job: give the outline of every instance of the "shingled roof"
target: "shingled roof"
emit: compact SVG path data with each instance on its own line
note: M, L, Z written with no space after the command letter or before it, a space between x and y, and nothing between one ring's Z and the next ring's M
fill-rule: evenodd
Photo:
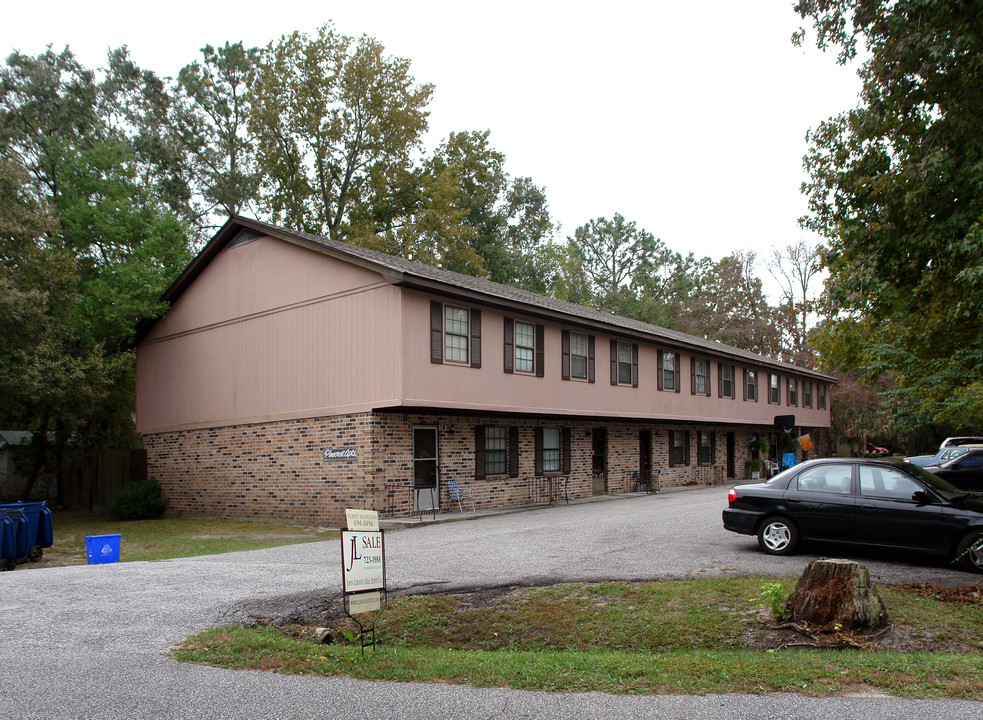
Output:
M165 301L172 304L196 278L216 255L237 240L267 236L302 245L334 257L371 268L381 273L396 285L553 320L571 325L656 343L668 348L702 352L714 357L740 360L756 365L772 367L833 382L832 377L741 349L585 306L564 301L488 280L447 270L350 244L233 215L161 297ZM157 320L146 320L138 327L137 342L141 341L155 324Z

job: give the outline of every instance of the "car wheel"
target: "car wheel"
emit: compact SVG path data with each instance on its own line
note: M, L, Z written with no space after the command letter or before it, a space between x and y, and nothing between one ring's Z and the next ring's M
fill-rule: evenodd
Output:
M780 517L773 517L765 520L760 527L758 533L759 544L766 553L777 555L786 555L792 553L798 544L798 531L792 522Z
M956 554L956 561L962 569L972 572L983 573L983 532L976 531L968 534L959 544Z

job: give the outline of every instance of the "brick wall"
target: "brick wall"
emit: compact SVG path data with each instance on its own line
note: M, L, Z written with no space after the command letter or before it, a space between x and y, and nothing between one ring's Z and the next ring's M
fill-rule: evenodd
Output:
M200 515L231 518L265 518L336 527L344 524L344 508L366 508L401 517L412 513L413 426L437 426L442 509L457 509L445 490L447 481L456 480L473 493L478 508L524 504L538 500L534 461L534 428L561 425L570 429L572 463L567 490L573 499L593 494L592 457L594 427L607 429L607 493L621 493L633 490L633 472L639 469L639 429L652 431L652 468L664 488L705 482L710 477L722 478L726 467L726 427L704 427L703 431L716 431L715 470L697 467L697 434L693 427L576 421L560 423L515 419L388 413L367 413L333 417L147 435L148 474L160 481L172 515ZM474 436L476 425L518 426L519 472L516 478L498 475L475 479ZM669 461L670 430L690 429L690 465L671 467ZM749 431L735 430L735 468L739 479L745 478ZM356 448L357 459L324 459L325 448Z

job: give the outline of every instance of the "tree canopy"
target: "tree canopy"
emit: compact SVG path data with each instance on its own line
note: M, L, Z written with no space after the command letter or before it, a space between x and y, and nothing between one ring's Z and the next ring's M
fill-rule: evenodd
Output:
M825 121L809 134L810 148L804 162L810 178L804 185L810 211L803 224L825 236L823 262L830 274L824 300L830 316L824 327L823 355L827 362L863 367L871 377L890 372L897 384L897 408L905 410L905 424L942 420L958 426L983 427L983 335L978 331L983 303L983 140L983 33L977 3L963 0L803 0L795 6L802 18L812 22L818 47L839 49L838 62L863 59L858 71L864 85L858 106ZM804 28L792 39L805 43L809 32ZM860 352L840 353L844 346L856 346Z

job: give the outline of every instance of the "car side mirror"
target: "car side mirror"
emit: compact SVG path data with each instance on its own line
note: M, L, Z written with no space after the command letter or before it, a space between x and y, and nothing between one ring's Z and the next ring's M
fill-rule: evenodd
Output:
M920 490L914 492L912 496L912 500L920 506L931 504L931 497L925 492Z

